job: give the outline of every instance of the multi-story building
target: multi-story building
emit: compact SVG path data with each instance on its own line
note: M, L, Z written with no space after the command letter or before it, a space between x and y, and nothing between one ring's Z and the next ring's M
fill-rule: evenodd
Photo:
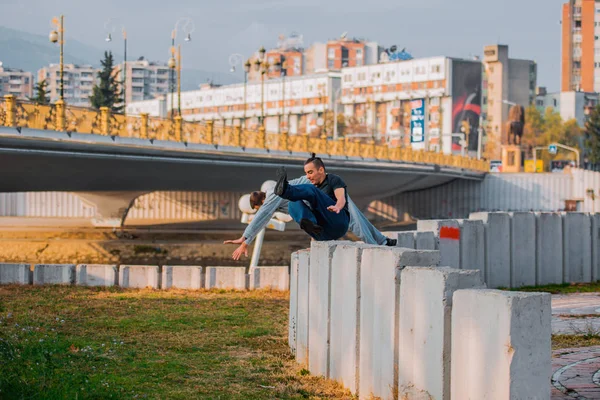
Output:
M170 91L170 80L173 85L175 80L170 70L165 64L151 62L142 59L135 61L128 61L115 67L117 81L121 83L122 89L123 75L123 71L125 71L125 91L126 103L153 99L158 96L166 96Z
M403 143L417 149L439 150L441 133L443 151L447 153L461 149L460 143L472 150L477 150L478 131L481 109L482 71L481 62L444 57L433 57L342 69L341 101L346 119L344 135L358 137L373 137L393 143ZM466 143L461 140L466 135Z
M594 0L570 0L562 6L562 57L561 64L562 70L561 91L567 92L571 91L600 92L600 43L598 39L600 35L600 3Z
M22 99L26 99L33 96L33 73L18 69L3 67L1 62L0 64L0 96L9 95L13 95L18 98Z
M90 106L90 101L89 99L92 94L94 85L98 82L97 73L100 71L90 65L85 65L65 64L63 73L64 91L64 99L68 104L78 106ZM38 71L38 82L44 80L48 83L47 89L52 103L60 98L60 66L57 64L51 64L43 68Z
M536 98L536 107L543 113L547 108L551 108L560 114L564 122L572 119L576 120L580 127L584 127L587 120L592 110L599 104L600 94L593 92L577 92L573 91L553 93L546 93L545 89L540 87L540 92Z
M509 109L515 103L526 108L535 101L537 82L537 65L533 60L510 59L507 45L490 45L484 47L483 70L483 86L484 90L483 101L483 113L482 117L486 131L492 133L498 144L508 144L507 126ZM496 145L497 150L501 148Z
M333 108L333 95L340 85L340 73L324 73L326 74L307 75L282 79L271 79L264 82L264 91L261 83L248 83L245 88L243 84L239 84L216 87L208 84L199 90L182 92L181 105L182 115L185 120L202 121L211 120L220 125L243 125L249 129L258 129L263 115L267 132L280 132L286 128L290 134L306 133L331 132L331 118L325 118L325 114ZM127 112L132 115L144 112L152 116L165 116L171 108L171 98L137 103L132 103L127 106ZM176 98L172 108L178 107Z

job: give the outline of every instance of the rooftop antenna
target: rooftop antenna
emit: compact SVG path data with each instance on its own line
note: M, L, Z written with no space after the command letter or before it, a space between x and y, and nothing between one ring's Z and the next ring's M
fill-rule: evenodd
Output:
M340 37L342 39L346 39L348 32L346 31L342 33Z

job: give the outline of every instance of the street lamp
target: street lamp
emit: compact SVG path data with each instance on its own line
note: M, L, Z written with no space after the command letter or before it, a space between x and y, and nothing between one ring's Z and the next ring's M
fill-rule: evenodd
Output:
M127 100L126 95L127 91L126 89L127 83L126 79L127 73L127 34L124 26L121 25L122 34L124 42L124 60L122 72L123 72L122 77L123 113L126 114L126 108ZM105 40L107 42L112 42L112 37L111 32L109 32ZM113 18L110 18L105 24L105 29L110 25ZM114 32L114 26L112 30Z
M266 51L264 47L261 47L258 52L258 58L254 64L256 71L261 73L261 125L264 129L265 126L264 115L264 76L268 71L269 65L266 61L265 58Z
M249 71L250 73L251 65L250 60L247 60L245 64L244 65L244 104L243 125L244 130L246 127L246 122L247 102L247 78Z
M342 89L341 87L340 87L336 89L335 94L335 98L333 103L334 111L334 130L333 134L334 140L338 140L338 124L337 119L338 105L339 99Z
M173 117L174 103L174 81L175 69L177 73L177 79L178 115L181 116L181 45L178 45L177 50L175 48L175 40L177 35L177 31L180 24L183 24L181 29L183 30L186 35L184 42L191 42L191 34L194 30L194 24L191 18L183 17L176 21L176 23L171 35L171 56L168 62L168 66L171 71L170 75L171 85L171 114Z
M56 18L56 17L52 19L52 23L56 28L56 30L52 30L49 35L50 42L55 43L59 42L60 50L60 86L59 90L60 96L60 100L64 102L64 16L61 14L60 19Z
M276 71L279 72L282 78L282 113L281 115L287 127L289 121L287 121L285 113L285 77L287 76L287 72L288 64L286 60L283 55L280 60L275 63ZM279 121L278 133L280 133L281 121Z

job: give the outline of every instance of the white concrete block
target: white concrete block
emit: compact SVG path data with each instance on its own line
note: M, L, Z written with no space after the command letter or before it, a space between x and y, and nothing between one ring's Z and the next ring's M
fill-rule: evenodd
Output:
M529 293L492 290L474 290L469 289L456 291L453 298L452 323L451 399L550 399L551 349L551 301L549 293Z
M419 220L417 223L417 227L418 231L422 231L433 232L437 240L437 244L436 249L440 251L441 259L441 265L457 268L460 268L460 228L458 220Z
M485 275L485 247L484 232L485 230L483 222L478 220L462 220L461 223L460 246L460 269L480 270L482 274L482 279Z
M488 287L496 288L501 287L510 287L511 283L510 268L510 215L507 213L472 213L469 219L476 220L483 220L485 228L485 281Z
M203 268L200 266L163 266L161 280L161 289L179 289L198 290L204 288L204 279Z
M206 267L205 278L205 289L212 289L216 288L220 289L225 289L246 290L246 280L245 267L223 267L219 266L217 267Z
M30 264L18 264L0 263L0 284L23 284L27 285L32 283L32 275L30 272Z
M600 280L600 214L596 213L591 216L592 228L592 281L595 282Z
M75 283L75 265L71 264L38 264L34 266L33 281L33 285L54 284L63 284L70 285Z
M331 264L334 251L338 245L352 243L345 241L311 241L309 271L309 328L308 343L309 347L308 364L308 368L312 375L329 377L329 349L331 290Z
M114 286L118 285L118 271L116 265L81 264L76 266L76 284L83 286Z
M158 289L160 286L159 278L160 280L159 267L157 266L125 265L121 265L119 269L119 285L124 288L149 288Z
M538 213L536 217L536 285L558 284L563 283L563 232L561 215L558 213Z
M399 325L398 396L403 399L431 399L450 400L451 316L453 291L468 288L480 288L484 286L481 270L462 270L445 267L434 268L424 267L407 267L401 273Z
M253 290L258 289L269 289L281 291L287 291L289 288L290 278L289 267L285 266L274 266L270 267L257 267L251 272L249 283L249 289Z
M294 252L291 256L290 269L290 298L288 320L288 344L293 355L297 354L296 353L297 321L298 303L298 266L299 260L298 253Z
M399 232L386 232L385 235L390 238L397 240L397 247L401 247L405 248L414 249L415 247L415 238L414 231L403 231Z
M351 244L337 245L333 255L331 276L330 343L330 360L329 364L330 378L341 383L353 393L358 393L358 340L360 316L360 310L359 306L360 294L359 288L362 253L365 248L371 248L375 246L363 244L353 243Z
M532 286L536 284L536 218L534 212L516 212L511 214L511 287L516 288L526 286Z
M308 347L309 331L309 289L310 257L310 250L301 250L296 252L298 259L298 282L297 305L296 340L296 361L304 367L308 367L308 357L309 351Z
M421 232L417 231L415 234L415 242L416 246L415 246L417 250L436 250L436 235L432 232Z
M398 335L400 280L400 270L406 266L434 266L439 264L440 256L438 251L422 251L397 248L368 248L363 250L360 275L360 283L359 372L359 399L366 399L372 396L390 400L396 392L398 379L396 366L398 362Z
M586 282L591 282L592 277L591 254L591 220L589 214L583 213L564 213L563 218L563 278L564 282L573 282L577 283Z

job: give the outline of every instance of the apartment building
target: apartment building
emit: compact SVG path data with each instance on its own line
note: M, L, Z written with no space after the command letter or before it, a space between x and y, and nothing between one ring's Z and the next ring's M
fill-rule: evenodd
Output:
M91 105L89 99L93 92L93 88L98 82L97 74L100 70L88 65L65 64L63 73L64 91L64 99L70 105L86 107ZM60 64L52 64L39 70L37 75L37 81L46 80L51 102L57 101L60 97Z
M166 64L162 63L152 62L142 59L135 61L130 61L120 64L115 67L115 72L117 80L121 83L121 89L123 86L123 72L125 76L125 95L127 104L133 102L153 99L159 96L164 96L169 93L170 84L175 85L176 78Z
M0 61L0 96L9 95L13 95L20 99L27 99L33 96L33 74L19 69L4 67Z

